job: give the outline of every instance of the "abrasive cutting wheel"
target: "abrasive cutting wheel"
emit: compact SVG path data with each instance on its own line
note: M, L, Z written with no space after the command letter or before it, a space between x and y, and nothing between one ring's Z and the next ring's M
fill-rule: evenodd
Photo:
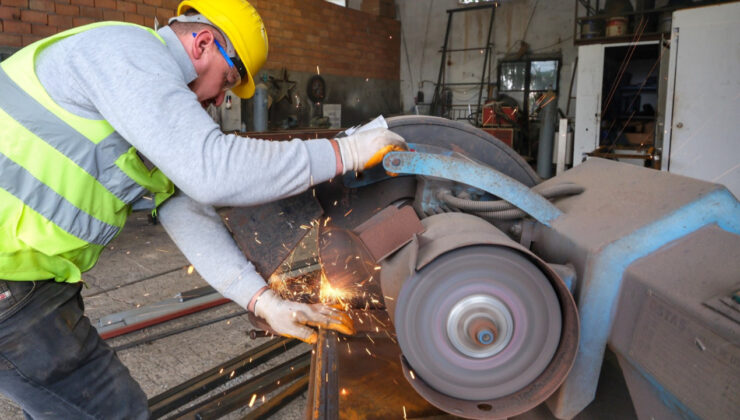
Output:
M558 298L546 276L529 260L520 253L507 247L480 245L456 249L440 256L407 279L397 301L394 321L400 346L409 366L428 385L444 395L463 400L481 401L492 400L510 395L530 384L543 372L552 360L558 346L561 334L561 313Z

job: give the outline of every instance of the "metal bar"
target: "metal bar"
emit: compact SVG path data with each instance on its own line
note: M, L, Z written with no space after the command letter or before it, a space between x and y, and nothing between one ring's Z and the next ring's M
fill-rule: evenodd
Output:
M231 300L223 297L217 292L212 294L188 300L184 302L177 298L172 299L139 309L111 315L100 319L97 329L101 337L105 340L158 324L193 313L231 302Z
M273 397L267 402L245 416L243 420L261 419L266 418L304 392L308 386L309 378L304 376L292 384L279 394Z
M485 80L486 70L487 65L490 54L490 49L486 49L486 51L481 76L481 80L479 90L478 102L476 111L477 115L481 115L482 110L481 109L482 94ZM495 17L495 13L496 7L492 7L487 38L486 41L487 45L490 45L490 39L492 32L493 25Z
M489 49L493 46L489 43L487 46L475 47L470 48L452 49L447 49L447 52L454 52L475 51L479 51L485 49ZM442 53L442 50L437 51Z
M307 377L310 366L310 352L306 352L242 383L202 403L197 406L177 415L177 419L181 420L193 418L199 420L217 419L249 404L251 399L258 394L266 395L300 377Z
M338 402L338 368L337 363L338 359L336 346L337 338L337 333L333 331L324 329L319 332L318 340L314 348L311 364L311 371L309 377L309 394L307 412L307 418L313 420L338 420L339 407Z
M480 84L476 82L455 82L453 83L447 83L444 85L449 86L477 86Z
M578 39L578 25L577 21L579 8L578 6L580 2L584 0L575 0L574 15L573 39L574 41ZM587 9L587 13L588 15L588 11Z
M568 117L569 109L570 111L571 100L573 97L572 92L578 64L578 56L576 56L574 62L574 66L570 82L568 97L565 114L566 119Z
M392 173L422 175L437 177L455 181L481 189L509 202L525 212L541 223L549 227L554 220L563 213L546 199L519 182L492 168L456 157L417 152L391 152L383 159L383 166L387 171Z
M238 312L222 316L212 319L168 331L157 334L117 346L112 348L117 352L143 344L148 343L156 340L204 326L245 314L244 310Z
M249 337L252 339L271 337L275 335L274 334L270 332L263 330L259 330L253 329L248 332Z
M234 377L240 375L266 361L299 344L299 340L284 338L276 338L205 372L185 382L149 399L148 403L152 418L158 418L189 401L202 395L228 381Z
M608 19L615 16L623 17L627 17L631 16L640 15L656 14L666 12L672 12L681 9L681 7L670 6L672 7L665 7L647 10L627 12L620 12L613 15L609 14L594 15L578 17L577 21L589 20L600 19Z
M442 55L439 69L438 78L437 82L435 86L435 91L433 95L431 108L429 113L432 115L436 115L441 94L442 88L441 86L442 76L444 70L444 66L446 59L446 55L447 47L452 20L452 14L448 14L448 20L445 35L444 43L442 49Z
M567 148L567 132L568 122L567 118L560 118L559 122L558 141L556 165L556 175L560 175L565 169L566 156L565 156Z
M494 4L488 4L480 5L465 7L454 9L448 9L447 12L448 13L465 12L473 10L477 10L489 8L493 8L497 7L497 2L492 3Z

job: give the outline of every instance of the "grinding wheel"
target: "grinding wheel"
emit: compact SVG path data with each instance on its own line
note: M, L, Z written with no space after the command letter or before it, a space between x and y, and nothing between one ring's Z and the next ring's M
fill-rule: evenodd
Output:
M480 245L461 248L445 253L407 279L398 298L395 316L395 323L399 344L411 369L431 387L443 394L456 398L473 401L490 400L510 395L530 384L541 374L552 360L560 341L562 316L558 299L547 277L529 260L514 250L504 247Z

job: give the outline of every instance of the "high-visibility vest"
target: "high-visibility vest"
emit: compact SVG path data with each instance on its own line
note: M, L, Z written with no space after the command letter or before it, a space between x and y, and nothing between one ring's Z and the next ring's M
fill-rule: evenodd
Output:
M54 102L38 80L34 64L39 52L55 42L86 30L109 25L131 25L119 22L100 22L72 29L38 41L20 50L0 64L0 280L31 280L54 279L60 282L77 282L81 280L81 273L93 267L105 246L120 233L131 210L131 205L145 194L154 195L154 204L159 205L175 192L173 183L158 169L148 169L132 146L106 121L83 118L67 111ZM153 30L134 25L148 31L164 43L163 39Z

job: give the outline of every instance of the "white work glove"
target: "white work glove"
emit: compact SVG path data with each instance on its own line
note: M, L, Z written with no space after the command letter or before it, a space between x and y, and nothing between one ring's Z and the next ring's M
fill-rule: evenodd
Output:
M349 335L354 334L354 326L348 315L340 310L321 304L306 304L285 300L276 295L273 291L268 289L260 295L254 307L254 314L264 319L275 332L281 335L299 339L310 344L317 342L317 331L308 326L328 328Z
M359 131L346 137L336 138L337 143L340 151L344 173L351 171L362 171L378 164L388 152L398 150L406 150L407 148L405 141L401 136L385 128L374 128L372 129Z

